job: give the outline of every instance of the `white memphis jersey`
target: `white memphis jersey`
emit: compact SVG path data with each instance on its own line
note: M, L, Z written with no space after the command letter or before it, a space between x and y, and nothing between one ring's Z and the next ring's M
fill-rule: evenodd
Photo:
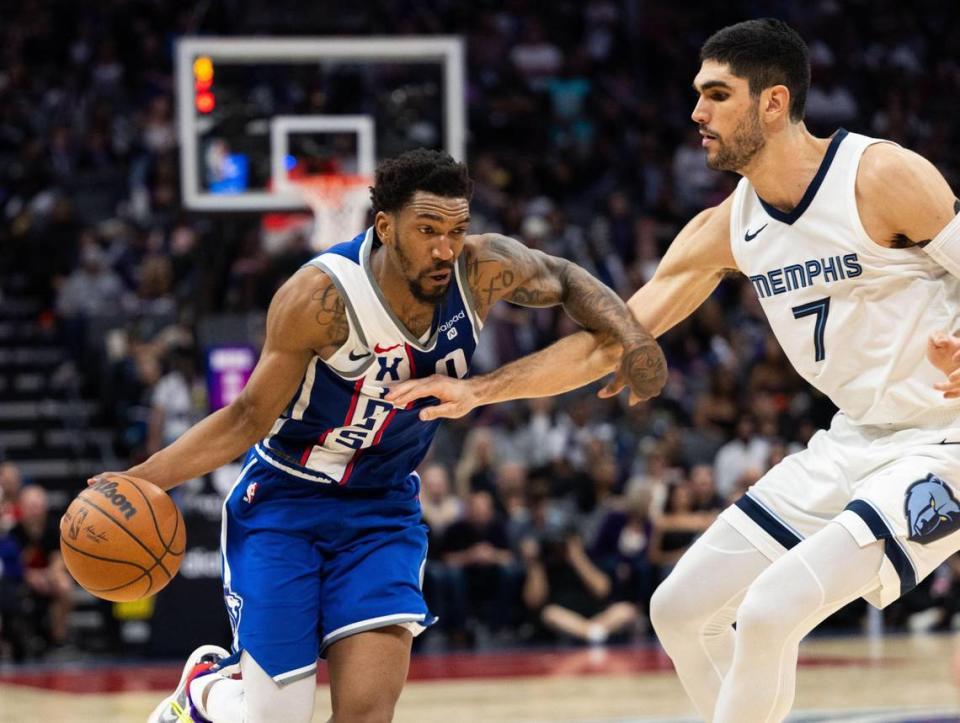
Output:
M926 339L931 332L957 330L960 313L960 281L949 274L920 248L892 249L879 246L867 234L861 222L855 196L855 183L861 155L869 145L883 141L840 130L834 135L819 170L796 208L788 214L762 201L745 177L734 191L730 230L733 255L740 270L749 278L776 337L796 370L811 384L828 396L854 423L906 427L947 427L960 417L960 400L945 400L932 386L944 376L925 359Z

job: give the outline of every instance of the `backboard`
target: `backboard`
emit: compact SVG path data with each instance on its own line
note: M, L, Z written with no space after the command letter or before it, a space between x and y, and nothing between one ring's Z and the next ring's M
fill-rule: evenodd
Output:
M461 161L465 156L466 126L464 52L460 37L315 37L311 38L215 37L184 37L176 43L176 75L182 197L186 209L208 211L264 211L306 208L300 196L284 188L283 178L297 154L289 153L297 135L347 134L355 140L331 142L324 146L333 151L334 172L370 173L360 165L386 157L420 146L444 149Z

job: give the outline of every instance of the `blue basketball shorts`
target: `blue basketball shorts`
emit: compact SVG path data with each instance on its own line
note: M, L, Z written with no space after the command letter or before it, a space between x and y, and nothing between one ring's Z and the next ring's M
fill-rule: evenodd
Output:
M330 645L352 634L399 624L417 635L437 620L427 609L421 590L423 570L427 552L427 527L421 523L418 475L412 473L400 488L378 493L335 489L293 477L275 468L251 449L239 477L224 503L221 545L225 599L234 632L234 654L245 650L279 684L314 674L318 660Z

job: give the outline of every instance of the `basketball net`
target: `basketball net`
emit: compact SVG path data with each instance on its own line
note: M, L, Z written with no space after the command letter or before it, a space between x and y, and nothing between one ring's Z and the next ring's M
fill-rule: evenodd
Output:
M289 184L293 186L310 206L313 213L313 227L310 240L312 249L322 251L337 243L348 241L364 230L368 210L370 206L369 191L373 179L369 176L356 174L323 174L288 179Z

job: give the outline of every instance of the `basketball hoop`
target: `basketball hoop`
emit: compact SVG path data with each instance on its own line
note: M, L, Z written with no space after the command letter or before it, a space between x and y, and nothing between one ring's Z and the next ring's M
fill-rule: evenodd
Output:
M356 174L326 174L287 179L287 183L297 191L311 207L314 219L310 245L318 252L335 244L350 240L365 229L366 216L370 206L369 189L373 179L369 176Z

